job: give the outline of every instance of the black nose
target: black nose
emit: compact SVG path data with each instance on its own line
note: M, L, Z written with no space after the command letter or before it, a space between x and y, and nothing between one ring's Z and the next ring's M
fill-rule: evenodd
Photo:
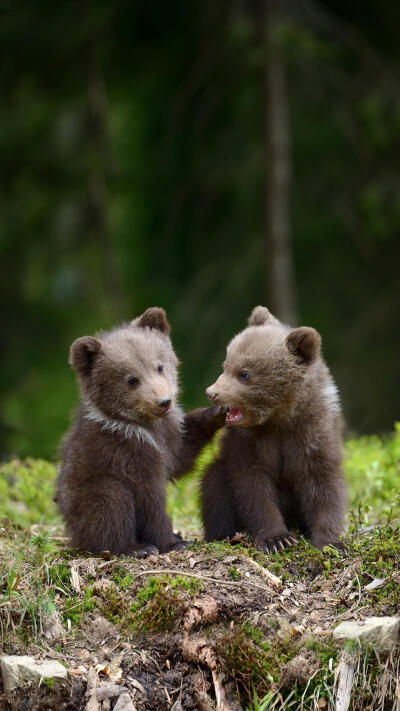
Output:
M171 399L169 398L163 398L165 399L161 399L157 400L157 406L162 409L166 409L171 403Z

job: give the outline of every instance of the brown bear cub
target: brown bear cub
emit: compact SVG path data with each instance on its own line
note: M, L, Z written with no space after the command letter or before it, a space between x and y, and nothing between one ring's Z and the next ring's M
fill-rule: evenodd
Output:
M202 483L202 509L206 540L223 539L243 530L249 533L260 550L275 551L297 542L290 529L296 528L311 538L311 542L320 549L329 544L341 548L340 536L342 532L346 498L346 489L341 467L341 420L337 389L320 352L321 338L313 328L303 327L292 329L282 324L264 307L258 305L249 317L247 328L233 338L228 347L223 373L206 392L213 403L225 406L227 427L222 437L220 456L209 466Z
M177 359L169 336L170 328L163 308L150 308L131 323L94 337L79 338L71 345L69 362L77 373L82 402L76 413L75 421L64 441L61 454L63 463L58 477L56 500L64 517L73 547L97 554L106 550L112 553L144 556L158 551L162 553L182 548L186 543L173 533L171 522L165 511L165 491L167 480L182 475L190 470L199 451L225 421L220 407L201 408L184 415L177 404Z

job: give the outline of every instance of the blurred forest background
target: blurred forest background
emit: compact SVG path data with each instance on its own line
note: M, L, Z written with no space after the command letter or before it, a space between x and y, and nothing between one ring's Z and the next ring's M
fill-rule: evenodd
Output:
M387 0L344 3L309 0L184 0L60 2L16 2L1 3L0 34L2 51L0 133L2 159L0 288L2 308L0 391L0 451L3 458L12 454L53 457L76 398L75 380L67 364L69 345L75 338L132 318L151 305L164 305L172 325L174 344L182 361L183 402L187 406L206 404L204 388L216 378L228 339L243 326L252 307L261 302L293 325L311 324L322 333L325 354L339 385L348 429L357 432L388 431L399 416L400 98L400 4Z

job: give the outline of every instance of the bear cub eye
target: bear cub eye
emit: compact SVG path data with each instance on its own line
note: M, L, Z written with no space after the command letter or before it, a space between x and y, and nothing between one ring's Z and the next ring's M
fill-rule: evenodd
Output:
M250 374L246 371L240 371L238 376L240 381L248 381L250 378Z
M157 367L158 373L162 374L164 370L163 365L159 364Z
M139 383L139 379L136 377L130 377L128 380L128 385L133 388L137 386Z

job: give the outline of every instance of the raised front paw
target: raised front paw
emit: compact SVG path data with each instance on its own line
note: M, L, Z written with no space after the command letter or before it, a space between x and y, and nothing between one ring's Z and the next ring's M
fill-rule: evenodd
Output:
M138 543L130 546L129 550L126 554L132 557L145 558L151 555L158 555L159 551L158 551L157 547L150 543Z
M269 538L265 538L260 536L255 538L255 543L258 550L264 551L268 553L278 553L279 551L298 543L298 541L294 535L288 532L280 535Z
M213 431L218 429L224 426L226 421L226 408L219 406L213 406L204 409L204 415L209 425Z

